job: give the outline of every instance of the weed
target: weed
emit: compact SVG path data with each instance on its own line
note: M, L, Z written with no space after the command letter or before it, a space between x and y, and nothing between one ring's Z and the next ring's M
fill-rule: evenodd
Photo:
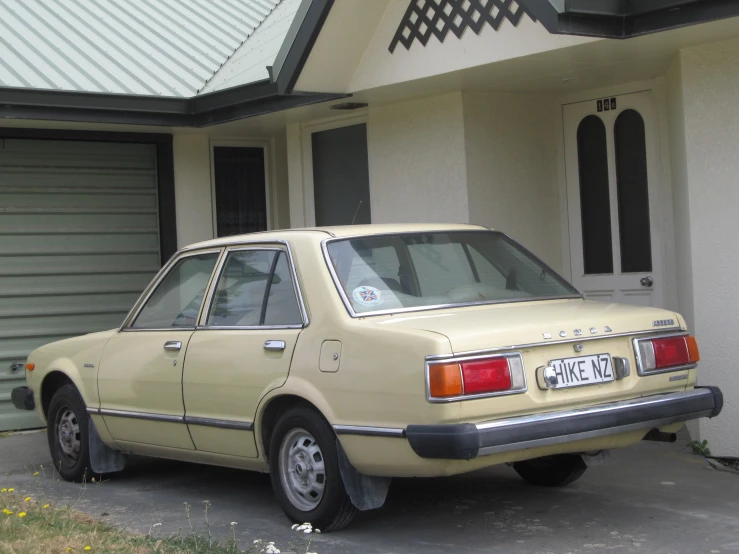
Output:
M711 452L707 440L699 441L695 440L688 444L694 454L699 455L706 457L711 457Z

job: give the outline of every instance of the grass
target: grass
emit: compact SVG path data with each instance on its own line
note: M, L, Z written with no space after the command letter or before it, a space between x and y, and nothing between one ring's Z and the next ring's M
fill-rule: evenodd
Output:
M0 551L12 554L45 554L95 552L137 554L153 553L162 554L232 554L239 551L234 542L222 545L205 537L190 536L163 538L128 533L68 508L59 508L38 502L31 497L24 498L12 492L0 493Z
M190 534L167 537L158 537L151 531L158 525L153 525L148 535L140 535L127 532L76 511L71 507L58 507L31 497L19 495L13 488L1 488L0 493L0 553L5 554L75 554L79 553L134 554L279 554L280 550L270 543L259 540L253 541L248 550L241 550L237 542L235 528L232 523L233 538L221 544L211 537L209 526L207 534L196 534L192 528ZM287 550L294 553L308 552L304 545ZM207 523L207 510L210 503L205 505ZM189 506L186 506L189 521Z

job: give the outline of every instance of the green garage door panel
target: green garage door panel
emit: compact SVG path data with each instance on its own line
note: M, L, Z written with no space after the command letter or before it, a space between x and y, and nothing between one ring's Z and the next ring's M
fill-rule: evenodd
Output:
M60 141L0 139L0 431L40 426L36 414L15 410L10 401L11 389L24 383L24 369L11 370L11 365L24 362L30 351L49 342L118 326L132 304L160 266L156 157L154 145Z

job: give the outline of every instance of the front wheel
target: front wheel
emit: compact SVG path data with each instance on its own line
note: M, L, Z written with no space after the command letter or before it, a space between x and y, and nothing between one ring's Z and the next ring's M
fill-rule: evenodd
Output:
M566 454L540 458L514 463L513 468L527 483L538 486L551 487L559 487L569 485L581 477L587 468L587 466L580 455Z
M88 418L84 402L76 388L72 385L65 385L55 392L51 400L47 416L47 435L51 455L55 468L66 481L82 481L87 477L91 476L90 470L91 466L90 459Z
M331 428L318 413L307 407L296 407L286 412L277 422L270 442L270 468L272 483L277 499L288 518L295 523L310 522L314 527L323 531L337 530L346 526L354 517L356 510L345 490L339 468L335 436Z

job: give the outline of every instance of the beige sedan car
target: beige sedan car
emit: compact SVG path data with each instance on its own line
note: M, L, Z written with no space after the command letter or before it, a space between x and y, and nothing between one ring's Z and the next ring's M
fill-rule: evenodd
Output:
M508 462L525 481L540 486L563 486L580 478L594 454L647 439L669 441L686 420L719 415L723 399L718 388L695 386L699 351L681 316L666 310L590 302L536 257L501 233L470 225L375 225L271 232L212 240L183 248L156 276L119 328L45 345L29 355L27 385L12 391L16 407L36 410L48 423L48 440L53 460L65 480L122 470L127 453L269 472L277 498L290 521L308 521L325 531L344 527L357 511L382 506L392 477L448 476Z

